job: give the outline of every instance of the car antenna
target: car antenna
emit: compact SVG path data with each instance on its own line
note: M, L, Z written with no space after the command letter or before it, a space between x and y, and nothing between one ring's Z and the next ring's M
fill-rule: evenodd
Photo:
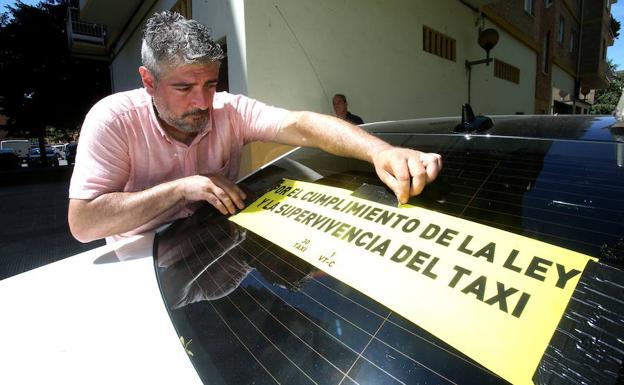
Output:
M462 119L461 123L456 126L454 132L463 132L468 133L477 132L479 133L487 130L493 127L493 122L491 118L482 115L476 116L475 115L471 106L467 103L462 105Z

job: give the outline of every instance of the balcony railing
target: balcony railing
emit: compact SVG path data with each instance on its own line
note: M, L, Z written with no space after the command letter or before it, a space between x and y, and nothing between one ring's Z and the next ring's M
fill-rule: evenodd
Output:
M106 37L106 27L102 25L82 22L72 20L70 25L71 29L70 29L73 39L75 39L97 43L104 44Z
M106 26L98 24L83 22L79 20L79 12L77 8L70 8L68 10L67 26L69 34L70 42L77 41L92 43L104 46L107 34Z

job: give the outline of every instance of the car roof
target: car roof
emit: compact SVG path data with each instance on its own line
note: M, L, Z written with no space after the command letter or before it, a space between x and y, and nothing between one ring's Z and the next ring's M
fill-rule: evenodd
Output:
M77 385L92 384L201 384L164 309L153 268L152 247L153 233L127 239L116 244L102 246L0 281L0 301L3 306L0 355L3 367L0 373L0 384L38 384L43 383Z
M396 121L387 121L367 124L362 127L373 133L405 133L462 135L466 134L516 137L540 139L551 139L616 142L624 142L624 125L611 116L591 115L502 115L490 117L494 126L481 132L456 132L457 127L461 122L461 117L431 118Z

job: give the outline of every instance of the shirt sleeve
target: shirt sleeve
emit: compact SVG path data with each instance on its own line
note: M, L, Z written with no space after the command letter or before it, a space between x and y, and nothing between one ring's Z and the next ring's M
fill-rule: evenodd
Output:
M274 139L278 132L284 119L289 111L281 108L270 106L251 98L241 95L237 95L233 104L235 108L235 119L242 130L242 136L245 144L254 141L270 141Z
M83 124L77 151L75 164L70 184L69 198L91 200L104 193L123 191L129 177L130 165L127 141L120 126L120 122L113 119L105 119L107 112L95 107L87 115Z

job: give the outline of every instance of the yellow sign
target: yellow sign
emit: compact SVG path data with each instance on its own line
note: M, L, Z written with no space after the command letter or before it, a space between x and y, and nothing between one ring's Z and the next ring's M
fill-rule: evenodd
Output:
M559 247L487 226L410 205L394 208L351 196L348 190L287 179L230 220L271 241L384 305L435 335L513 384L532 384L531 379L590 257Z

